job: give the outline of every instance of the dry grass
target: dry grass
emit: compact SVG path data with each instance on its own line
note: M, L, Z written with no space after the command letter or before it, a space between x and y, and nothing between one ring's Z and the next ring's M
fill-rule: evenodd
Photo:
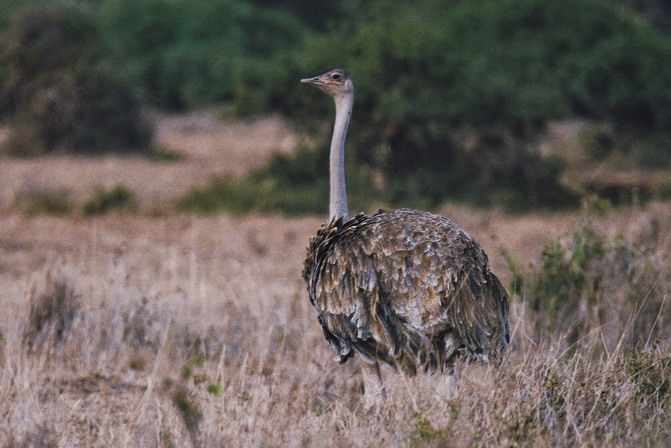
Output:
M182 156L182 160L158 163L141 156L108 155L101 157L53 155L32 159L0 158L0 210L14 207L17 197L33 191L68 191L73 202L78 205L84 203L98 187L109 189L123 184L137 193L141 208L150 211L161 211L171 207L170 203L195 187L203 187L215 176L230 175L237 176L262 165L272 151L286 152L292 150L298 143L298 137L278 118L264 118L236 123L220 123L208 115L191 115L182 117L157 118L157 144ZM3 138L3 131L0 127L0 143Z
M361 384L356 365L336 366L321 334L299 279L305 241L320 221L313 218L286 220L269 217L169 217L115 216L93 219L51 217L25 218L17 215L2 217L1 313L0 324L4 336L0 382L0 409L5 423L0 430L0 446L275 446L666 446L671 440L668 412L669 339L640 351L625 349L595 358L593 341L577 344L572 357L565 356L562 339L540 339L533 329L533 317L518 298L513 307L513 345L505 362L498 370L472 365L462 366L462 386L457 397L450 400L436 391L437 376L406 379L386 369L391 398L377 413L366 414L362 407ZM461 221L485 235L496 227L506 228L506 217L461 210ZM72 298L74 312L38 318L35 311ZM628 217L643 233L650 219L668 217L667 208ZM657 263L668 263L668 238L655 250ZM614 215L604 220L615 227L623 218ZM496 259L497 243L483 243ZM537 221L529 217L512 219L519 224ZM659 323L669 330L668 310ZM571 221L569 217L549 216L548 220Z
M307 240L321 222L318 218L237 217L226 215L208 217L138 214L86 218L81 215L28 217L9 208L0 220L0 446L37 447L316 446L323 447L376 446L548 446L662 447L671 445L670 397L671 349L668 293L671 252L671 204L657 204L644 209L614 211L596 218L599 231L606 237L618 235L625 246L639 248L645 269L631 288L600 288L613 296L599 299L619 306L618 318L636 315L638 307L627 305L631 289L639 303L656 303L650 340L636 345L622 337L630 330L627 322L602 321L587 330L604 338L584 337L569 347L564 334L536 330L537 316L527 308L525 294L514 298L512 313L513 342L506 358L499 370L477 365L461 365L462 385L455 399L443 396L436 376L406 378L384 369L390 399L373 414L363 411L362 384L356 363L337 366L317 324L299 275ZM553 214L510 216L498 211L476 211L450 206L442 210L479 239L506 285L513 278L504 255L513 253L527 276L538 270L539 255L546 241L567 234L578 225L581 216ZM154 174L170 165L138 160L153 167L132 181L156 189ZM24 173L33 182L43 182L51 159L40 159L44 165ZM172 179L179 185L188 183L189 170ZM60 159L65 171L70 159Z

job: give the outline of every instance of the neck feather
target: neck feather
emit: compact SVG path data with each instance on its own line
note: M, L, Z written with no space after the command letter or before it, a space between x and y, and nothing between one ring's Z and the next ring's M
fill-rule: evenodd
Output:
M345 152L345 140L353 104L353 92L335 97L336 112L336 116L332 140L330 150L330 205L329 209L330 219L337 218L343 216L348 217L348 212L345 179L345 166L344 162Z

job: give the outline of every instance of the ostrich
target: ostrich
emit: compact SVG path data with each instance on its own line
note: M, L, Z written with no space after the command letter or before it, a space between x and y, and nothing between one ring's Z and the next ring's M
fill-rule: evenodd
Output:
M335 100L336 114L330 153L330 218L309 241L303 274L311 302L316 310L325 338L336 354L336 361L343 363L355 355L359 355L364 383L365 408L379 406L386 398L379 363L384 363L409 375L423 372L445 372L446 384L454 393L458 384L454 363L459 356L472 360L499 363L502 353L509 341L507 293L497 278L490 270L486 254L469 234L444 217L422 211L403 209L380 211L371 216L360 214L348 217L344 170L344 145L354 99L352 79L344 69L334 69L316 77L301 79L302 83L313 85L330 94Z

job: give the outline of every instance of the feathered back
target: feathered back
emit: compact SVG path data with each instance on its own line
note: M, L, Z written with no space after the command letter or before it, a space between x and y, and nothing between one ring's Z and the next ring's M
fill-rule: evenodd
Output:
M339 361L344 362L356 352L371 362L380 360L413 374L420 368L430 371L447 367L461 351L470 358L497 362L508 341L508 297L500 282L489 270L487 256L471 236L444 217L414 210L399 209L368 216L361 214L347 220L340 218L322 226L309 245L303 276L306 281L311 302L315 307L326 338L336 353Z

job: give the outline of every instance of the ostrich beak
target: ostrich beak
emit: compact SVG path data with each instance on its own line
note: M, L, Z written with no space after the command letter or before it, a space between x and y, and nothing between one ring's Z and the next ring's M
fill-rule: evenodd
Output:
M301 83L312 85L332 95L334 94L333 90L334 86L330 79L324 75L320 75L315 77L309 78L305 78L301 79Z
M301 83L317 85L321 85L325 84L321 81L319 76L316 77L310 78L304 78L300 80Z

